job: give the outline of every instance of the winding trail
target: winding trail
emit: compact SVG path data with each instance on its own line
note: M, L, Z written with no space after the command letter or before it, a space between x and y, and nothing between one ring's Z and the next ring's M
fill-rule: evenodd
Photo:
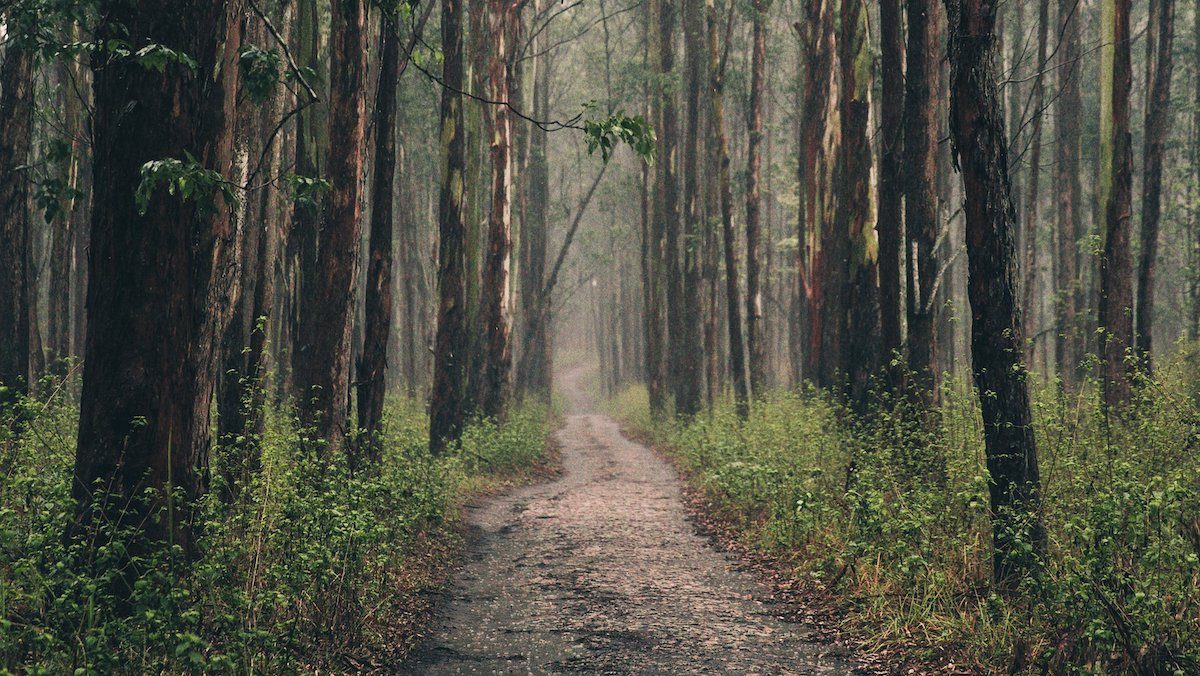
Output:
M430 638L419 648L406 672L430 674L597 672L610 673L849 673L850 666L836 647L814 642L807 627L778 619L770 604L756 599L764 591L750 573L734 569L734 562L710 546L687 519L677 475L669 465L644 446L625 439L613 419L593 413L580 382L583 370L573 370L561 382L572 410L558 436L565 473L551 482L524 488L469 509L468 520L473 532L469 559L436 612Z

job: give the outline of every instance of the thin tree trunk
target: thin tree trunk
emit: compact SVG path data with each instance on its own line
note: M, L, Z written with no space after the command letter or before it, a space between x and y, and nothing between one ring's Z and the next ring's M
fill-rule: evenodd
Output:
M718 41L719 19L715 6L710 4L708 11L707 35L711 81L712 125L716 140L714 149L715 163L719 168L718 188L722 226L726 280L727 313L729 344L729 368L734 392L736 413L743 419L748 415L748 391L742 334L738 276L736 231L733 224L730 161L727 136L725 130L724 95L724 59L718 55Z
M668 185L673 190L673 169L670 165L674 162L673 120L665 120L663 112L668 97L660 81L654 81L646 90L649 118L655 129L659 130L659 143L652 181L650 167L644 164L642 170L643 196L643 292L645 308L646 375L649 405L652 412L659 416L666 408L667 381L665 353L666 335L663 276L665 272L665 235L668 217L667 197ZM664 75L663 50L661 43L663 6L659 0L650 0L647 4L646 31L646 60L651 71Z
M1033 369L1037 337L1039 333L1039 314L1037 310L1039 298L1037 254L1040 225L1040 208L1039 193L1041 172L1043 115L1045 94L1044 79L1047 68L1047 47L1049 23L1049 0L1039 0L1037 39L1037 53L1036 70L1033 83L1030 141L1030 162L1024 218L1026 223L1023 235L1022 290L1026 336L1028 340L1026 362Z
M1059 0L1059 22L1062 26L1062 38L1057 66L1060 80L1056 119L1056 136L1055 188L1058 229L1056 297L1056 360L1061 378L1068 387L1077 381L1077 372L1082 350L1077 314L1079 309L1078 243L1081 233L1082 206L1081 202L1082 188L1080 178L1081 135L1079 121L1082 108L1080 85L1080 10L1078 0Z
M32 134L34 55L15 42L9 42L0 71L0 168L0 241L5 242L0 248L0 386L0 409L15 403L16 397L29 392L31 384L30 299L32 288L26 257L30 239L29 182L25 167L29 166Z
M383 402L386 389L387 351L392 322L393 300L393 284L394 182L396 167L396 100L400 69L401 49L393 18L385 14L380 21L380 43L381 55L373 124L375 129L371 218L368 251L367 281L365 287L364 340L357 367L357 409L359 433L363 435L362 461L373 466L379 461L382 449Z
M963 176L969 277L969 297L972 315L972 366L984 423L986 463L991 479L989 485L994 550L993 565L995 580L1012 588L1024 574L1034 569L1045 547L1039 507L1040 484L1027 377L1023 359L1022 324L1016 298L1016 255L1013 237L1017 223L1012 199L1006 137L996 71L995 7L984 0L945 0L949 21L949 52L951 68L951 125L954 153Z
M1138 269L1136 336L1136 349L1140 365L1149 373L1152 368L1152 354L1156 269L1161 211L1161 194L1165 145L1170 129L1170 84L1173 68L1174 0L1151 0L1156 9L1151 15L1159 22L1149 27L1149 34L1157 38L1157 53L1147 55L1148 61L1153 55L1153 78L1150 84L1145 126L1141 237L1142 246Z
M1131 58L1130 53L1130 0L1105 0L1102 25L1101 104L1101 171L1099 197L1103 206L1104 250L1100 263L1100 295L1099 318L1103 399L1107 409L1116 410L1130 404L1131 384L1127 353L1133 346L1133 307L1130 229L1132 180L1132 153L1130 131Z
M462 98L464 79L462 44L462 0L443 0L441 21L443 64L440 118L441 157L443 164L439 197L438 305L433 374L434 379L430 405L430 450L438 454L460 437L464 423L466 372L469 363L467 318L465 304L465 269L464 178L466 163Z
M760 260L760 228L762 199L760 193L762 156L761 148L764 135L763 118L767 40L767 16L771 0L753 0L753 37L748 125L746 204L746 247L747 255L746 292L747 296L746 317L746 338L749 355L750 390L755 397L764 394L767 360L765 334L762 313L762 298Z
M877 225L879 244L879 283L882 350L885 363L891 361L902 350L901 299L901 249L905 168L903 145L905 70L905 42L900 0L880 0L881 79L882 90L880 136L880 173L878 185ZM898 385L897 379L889 368L892 385Z
M842 0L840 54L842 85L840 101L840 119L842 134L842 201L839 208L839 228L846 240L848 268L846 300L844 336L848 343L842 351L842 371L848 379L850 402L859 414L865 414L868 408L871 380L880 366L878 271L878 246L870 218L875 214L871 186L872 159L869 136L870 94L872 71L865 0Z

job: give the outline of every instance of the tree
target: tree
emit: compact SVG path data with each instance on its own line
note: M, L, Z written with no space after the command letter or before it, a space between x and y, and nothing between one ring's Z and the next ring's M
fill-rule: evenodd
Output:
M914 377L913 394L925 407L934 404L938 399L936 313L935 291L939 274L937 245L940 217L938 194L938 156L939 62L943 39L939 13L935 3L928 0L907 0L908 36L906 56L904 134L906 249L908 256L906 273L909 368Z
M880 0L881 94L880 154L876 220L879 245L879 283L882 354L889 361L902 350L901 300L902 202L906 177L903 149L903 129L905 105L905 38L899 0Z
M462 95L464 80L462 45L462 0L442 0L441 32L443 59L442 86L440 113L442 170L438 206L439 232L437 281L438 287L437 324L434 351L434 379L430 405L430 450L436 454L461 436L464 421L466 369L469 362L464 274L465 269L464 176L466 165Z
M997 84L996 6L983 0L945 0L949 21L949 53L951 69L951 126L954 155L963 179L971 314L972 369L982 411L992 519L994 578L1003 585L1013 586L1024 575L1034 570L1045 547L1039 512L1040 484L1026 368L1022 362L1023 346L1022 325L1016 299L1016 264L1013 234L1017 224L1009 173L1008 144Z
M1147 101L1145 125L1141 236L1142 246L1138 269L1136 330L1136 350L1140 366L1149 372L1152 367L1153 323L1154 319L1156 270L1161 211L1161 192L1164 152L1171 121L1170 100L1170 89L1173 67L1174 0L1152 0L1151 5L1151 17L1147 32L1147 64L1149 97Z
M109 521L141 526L150 540L178 544L187 556L194 552L193 504L206 490L215 361L214 350L236 298L228 295L236 269L235 232L225 180L231 169L233 132L232 108L238 81L237 53L242 16L223 0L207 0L187 3L105 2L97 35L101 43L118 37L134 44L155 44L189 59L168 59L159 71L118 52L102 51L93 56L95 92L94 145L95 200L90 239L87 334L73 493L81 508L81 525L92 523L94 490L110 494L94 507L110 509ZM141 502L146 488L154 490L149 505Z
M712 112L711 121L716 142L712 148L714 164L718 167L718 195L723 236L729 348L729 366L737 413L744 418L748 415L748 388L746 380L745 351L743 346L739 292L736 233L732 216L732 197L728 143L725 127L724 98L725 68L727 61L729 42L726 38L724 53L719 54L717 38L719 17L714 2L708 2L707 31ZM755 301L750 297L751 305Z
M1061 378L1068 386L1074 382L1082 349L1077 317L1079 309L1078 242L1082 229L1082 188L1080 180L1081 140L1079 116L1082 105L1080 86L1080 33L1079 4L1076 0L1059 0L1059 14L1062 36L1056 68L1059 78L1059 93L1057 105L1054 180L1057 210L1056 326L1056 360Z
M358 429L363 436L364 462L375 464L380 457L384 396L386 388L387 350L392 321L393 303L392 243L394 230L394 180L396 168L396 99L401 66L401 48L393 14L384 13L380 21L380 68L373 123L375 134L374 142L372 200L362 349L357 366L357 397Z
M839 205L838 231L847 246L846 307L838 309L845 328L840 332L848 342L842 350L841 372L848 380L851 405L861 414L866 412L871 379L880 365L878 273L878 247L871 221L874 211L870 187L872 166L869 135L870 99L872 68L865 0L842 0L840 52L841 75L840 118L842 137L841 201Z
M1104 248L1100 263L1100 284L1099 329L1103 401L1109 410L1121 409L1131 401L1131 385L1126 353L1133 348L1133 307L1130 229L1132 180L1132 151L1129 127L1131 82L1130 31L1130 0L1104 0L1102 17L1100 159L1099 201L1104 225Z
M501 418L509 394L511 364L509 294L509 255L511 247L512 179L512 124L510 110L504 105L490 105L484 110L490 139L491 179L491 201L488 222L487 248L484 256L479 314L479 347L483 351L477 403L483 416ZM492 101L505 102L510 99L510 45L516 39L521 3L510 0L489 0L490 35L494 41L487 75L488 95Z
M18 41L13 40L5 51L4 61L0 68L0 152L0 240L5 243L0 249L0 409L12 404L18 395L28 392L32 374L30 368L30 272L26 266L26 251L29 245L30 217L28 202L29 180L25 170L29 163L32 131L34 54Z
M324 443L330 453L343 449L346 441L350 362L350 335L354 290L361 233L361 190L359 177L362 171L365 130L366 36L366 6L364 0L333 0L331 8L330 51L330 83L328 137L331 141L325 165L331 188L329 202L317 240L318 272L310 299L301 306L298 340L299 361L296 376L302 395L298 405L301 424L311 429L314 439Z
M1035 344L1038 333L1038 305L1037 252L1040 221L1040 188L1043 127L1045 100L1045 76L1047 68L1047 48L1049 24L1049 0L1038 0L1037 59L1031 95L1032 113L1029 147L1030 162L1024 216L1025 225L1022 235L1024 253L1022 265L1023 271L1022 287L1025 324L1025 334L1028 338L1026 363L1034 364Z
M762 315L761 250L760 240L762 201L760 190L762 165L763 117L767 39L767 16L770 6L770 0L754 0L752 4L753 20L753 38L748 123L746 203L747 300L746 309L746 341L749 353L750 390L757 396L763 393L767 360L765 330Z

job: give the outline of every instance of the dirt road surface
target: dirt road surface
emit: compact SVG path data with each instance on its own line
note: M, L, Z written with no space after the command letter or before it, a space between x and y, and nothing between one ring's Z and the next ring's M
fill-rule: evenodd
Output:
M850 666L839 648L814 642L807 627L779 619L753 574L735 569L736 562L714 549L688 521L676 472L651 450L624 437L615 420L592 413L580 381L584 371L574 370L559 384L569 398L571 413L556 437L562 448L563 475L550 482L524 488L469 509L468 522L472 531L468 560L435 613L430 638L418 649L406 672L423 674L560 673L850 673Z

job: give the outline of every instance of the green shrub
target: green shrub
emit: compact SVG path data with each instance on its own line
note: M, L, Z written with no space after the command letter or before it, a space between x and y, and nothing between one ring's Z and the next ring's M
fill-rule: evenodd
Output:
M237 448L215 448L212 492L197 506L203 520L197 558L182 576L178 551L142 542L136 523L98 527L94 549L63 535L76 507L70 493L77 408L69 404L28 402L23 432L0 440L0 669L97 672L231 672L308 670L346 664L345 659L400 653L412 638L395 633L410 620L418 590L431 584L430 553L451 551L459 503L481 483L524 472L541 458L549 428L549 412L541 407L517 408L504 426L482 421L469 426L462 443L442 457L432 458L427 451L427 415L421 401L395 397L387 402L383 461L377 470L352 477L343 458L321 459L299 442L293 421L277 410L270 411L260 440L261 470L247 475L232 504L222 500L223 468L237 463ZM128 599L119 602L112 591L130 583Z
M608 406L634 429L653 438L678 457L715 509L739 530L746 542L792 563L795 578L833 587L870 646L953 651L979 670L1003 671L1020 662L1032 669L1194 674L1200 668L1200 415L1187 360L1163 366L1161 379L1143 384L1141 401L1126 419L1105 421L1091 386L1069 397L1054 383L1036 388L1034 412L1044 494L1043 514L1049 546L1043 575L1017 597L992 591L988 486L980 417L973 391L947 385L935 414L923 419L899 404L881 404L868 420L857 420L828 397L810 389L800 394L775 392L756 404L746 422L738 419L729 400L685 426L651 424L643 391L623 393Z

